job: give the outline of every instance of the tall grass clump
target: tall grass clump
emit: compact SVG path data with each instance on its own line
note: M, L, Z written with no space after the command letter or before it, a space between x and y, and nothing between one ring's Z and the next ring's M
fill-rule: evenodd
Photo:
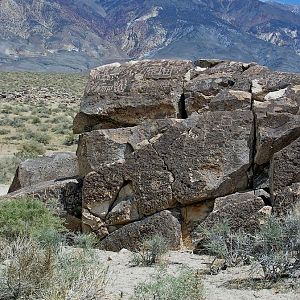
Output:
M167 253L169 249L167 241L162 235L155 235L149 239L144 240L141 246L141 248L139 252L133 254L132 260L131 263L136 266L151 266L154 264L161 263L163 259L165 254Z

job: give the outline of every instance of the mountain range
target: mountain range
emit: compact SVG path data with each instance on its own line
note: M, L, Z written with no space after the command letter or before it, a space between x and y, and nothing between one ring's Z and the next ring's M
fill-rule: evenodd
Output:
M39 71L85 71L95 66L116 61L125 61L131 59L154 58L182 58L186 59L215 58L249 62L253 61L277 70L300 72L300 6L253 0L0 0L0 71L18 71L22 70Z

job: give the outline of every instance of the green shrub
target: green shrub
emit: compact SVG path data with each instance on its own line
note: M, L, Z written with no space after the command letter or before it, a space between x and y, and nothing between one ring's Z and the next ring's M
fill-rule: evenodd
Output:
M296 269L300 270L300 217L295 215L291 215L283 219L272 216L254 234L250 234L243 231L237 232L231 232L229 226L225 223L216 224L213 228L204 231L207 240L205 247L210 254L216 255L214 260L212 266L216 258L220 258L224 260L226 266L234 266L241 262L245 262L254 261L253 265L253 269L262 268L265 280L276 281L284 276L292 276Z
M27 142L23 144L20 146L18 152L14 155L21 160L23 160L31 158L36 158L37 156L45 154L45 150L44 145L36 141L30 141L32 142Z
M184 269L176 276L171 275L164 272L156 275L153 281L148 282L139 284L135 287L133 300L177 300L181 299L188 300L200 300L204 299L203 292L203 286L201 280L200 272Z
M51 139L52 138L48 135L44 133L38 132L36 132L33 138L33 139L39 143L46 145L49 144L49 143Z
M10 133L11 131L8 129L0 129L0 135L6 135Z
M81 248L88 249L93 248L97 245L98 241L97 237L92 233L88 234L82 233L78 233L73 236L73 241L75 246L77 246Z
M33 117L32 118L31 124L32 123L33 124L37 124L41 123L41 121L39 117L35 116Z
M166 240L163 236L159 235L155 235L151 238L146 240L142 243L141 249L138 253L134 253L131 261L133 265L150 266L154 264L162 262L162 260L164 256L168 251L169 250L167 241Z
M38 236L42 232L48 230L48 231L53 230L60 232L62 232L65 230L61 219L53 215L45 206L41 201L30 198L22 198L7 200L0 202L0 236L9 240L12 240L19 236L24 237L34 236L34 237Z
M275 217L270 218L253 237L251 252L251 254L256 262L263 268L265 279L275 281L282 277L291 275L296 268L300 269L300 217L291 215L282 220Z
M217 223L211 228L208 229L200 226L198 231L200 231L205 238L204 246L208 254L215 256L210 266L211 273L215 274L222 269L227 267L231 267L235 266L239 264L245 264L249 262L249 244L250 242L248 234L243 231L234 232L233 233L228 223L225 219L223 222ZM217 270L215 263L219 258L223 261L222 265L217 265Z

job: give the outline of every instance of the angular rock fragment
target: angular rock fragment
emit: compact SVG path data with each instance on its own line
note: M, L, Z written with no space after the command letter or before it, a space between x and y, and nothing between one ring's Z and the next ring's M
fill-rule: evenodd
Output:
M124 226L117 230L113 232L107 237L101 241L100 248L111 251L119 251L124 248L132 251L136 251L140 249L141 245L144 240L148 239L157 234L164 236L168 244L171 249L175 250L179 249L181 241L181 227L179 221L168 211L162 211L162 212L155 214L140 221L135 222Z
M276 214L282 216L286 216L287 214L292 212L297 214L300 215L300 183L298 182L282 188L276 192L276 195L274 201L274 210Z
M47 155L33 159L29 159L21 163L20 164L16 172L13 182L10 187L9 193L25 187L29 187L36 184L47 181L60 179L64 179L78 176L79 172L78 166L77 157L75 153L69 152L58 152Z
M296 115L285 113L276 114L272 113L269 113L263 116L258 116L256 126L257 139L255 161L256 164L261 165L271 160L274 154L287 146L295 140L300 137L300 115Z
M80 113L75 119L74 124L74 132L79 133L91 130L97 123L99 128L110 128L134 126L140 123L146 119L152 119L175 118L179 115L179 106L186 74L193 66L192 62L188 61L165 60L155 61L134 61L122 64L118 63L102 66L91 71L90 79L86 88L85 94L81 102Z
M234 231L241 229L245 229L247 231L252 231L258 227L259 223L257 218L257 214L265 205L265 204L262 198L255 196L254 191L242 193L237 193L216 199L215 201L214 208L212 212L205 220L201 225L206 228L211 228L216 224L221 222L227 220L230 227Z

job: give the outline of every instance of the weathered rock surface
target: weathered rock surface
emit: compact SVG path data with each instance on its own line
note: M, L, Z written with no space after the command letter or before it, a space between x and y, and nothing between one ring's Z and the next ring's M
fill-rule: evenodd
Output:
M280 151L274 155L273 163L272 182L272 193L273 203L275 208L277 212L287 212L293 209L299 200L300 195L298 185L299 187L300 181L300 137L288 146Z
M90 79L81 103L80 114L75 118L74 127L76 133L91 130L96 124L98 128L109 128L133 126L138 124L147 119L161 119L171 117L175 118L180 115L180 101L183 91L186 74L193 66L191 61L162 60L158 61L154 60L152 61L134 61L122 64L117 63L100 67L93 70L90 74Z
M111 251L119 251L124 248L133 251L137 251L140 247L142 242L146 239L156 234L160 234L165 237L171 249L179 249L181 241L181 227L179 221L172 215L170 211L163 211L139 221L126 225L120 229L112 233L100 243L100 248L105 249Z
M214 209L204 221L201 225L206 228L210 228L214 226L214 224L224 221L228 221L228 223L232 230L235 231L241 229L252 231L259 226L260 219L259 218L259 212L265 205L265 204L262 198L255 195L256 194L252 191L248 192L242 193L237 193L223 197L218 198L215 200Z
M151 215L162 210L175 207L177 202L187 205L229 194L244 189L248 186L248 170L251 164L252 116L251 112L210 112L193 117L187 120L180 120L166 127L164 131L138 144L132 146L133 151L125 156L127 141L133 138L121 136L118 146L108 137L117 139L116 130L110 135L106 131L88 133L84 134L83 139L89 140L96 135L101 138L92 141L93 148L101 149L97 162L91 150L89 156L85 150L83 157L79 156L79 165L82 159L87 166L83 170L93 167L96 172L89 173L85 178L83 192L83 206L88 208L90 212L101 218L108 218L109 223L114 222L120 223L131 222L144 216ZM100 153L116 154L117 161L112 160L109 165ZM142 125L130 129L134 137L136 131L141 132ZM119 221L112 221L112 214L118 214ZM125 132L121 128L120 133Z
M79 172L77 158L76 154L71 152L59 152L55 153L33 159L29 159L25 161L20 164L17 170L13 181L9 189L9 193L13 192L25 187L29 187L37 184L43 182L54 180L74 177L78 176Z
M80 131L90 131L81 135L77 153L79 163L80 175L85 177L83 188L83 207L88 216L82 223L90 230L98 232L104 246L112 235L116 237L122 236L128 229L162 211L171 210L181 223L183 238L186 242L193 235L194 225L204 221L205 227L229 217L233 230L242 227L252 231L263 222L263 217L271 211L270 205L276 192L276 178L299 169L299 149L293 145L300 135L299 95L300 75L275 72L258 65L215 60L197 60L192 67L190 62L159 61L154 66L177 66L177 72L170 77L156 78L154 87L153 76L139 75L138 67L144 70L154 65L152 61L119 65L109 65L93 71L82 104L80 114L84 114L85 121L81 124L76 119L73 125L81 127ZM111 83L110 90L105 90L106 74L116 72L114 84L118 85L124 74L128 73L133 83L118 94ZM282 151L290 151L290 162L280 172L277 166ZM297 181L293 179L287 192L286 183L284 193L293 200L297 195L294 185L291 192L291 184ZM160 107L162 116L148 114L153 108L150 99ZM143 115L132 103L132 96L144 107ZM174 107L172 113L166 112L165 100ZM165 83L170 84L171 94L162 92ZM118 113L116 107L127 109L128 115ZM108 124L105 112L116 121ZM164 97L160 98L153 94L154 88ZM84 128L83 123L88 124L89 128ZM98 225L93 222L98 219ZM127 244L122 240L123 246Z

